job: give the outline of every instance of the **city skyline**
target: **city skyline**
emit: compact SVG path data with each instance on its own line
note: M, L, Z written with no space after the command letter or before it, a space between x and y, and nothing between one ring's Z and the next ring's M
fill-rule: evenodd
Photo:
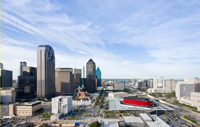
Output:
M30 66L37 67L37 45L50 45L55 49L56 64L56 68L63 67L82 68L87 60L91 58L97 63L103 73L102 79L117 78L144 78L157 77L162 74L167 78L177 78L200 77L198 70L200 69L199 58L200 56L198 50L200 48L199 37L200 30L199 29L199 1L177 1L173 2L159 1L139 1L129 1L123 2L119 1L95 2L91 2L83 1L78 3L77 1L41 1L22 0L18 1L9 1L1 0L1 61L6 69L13 71L13 78L17 80L19 61L26 61Z

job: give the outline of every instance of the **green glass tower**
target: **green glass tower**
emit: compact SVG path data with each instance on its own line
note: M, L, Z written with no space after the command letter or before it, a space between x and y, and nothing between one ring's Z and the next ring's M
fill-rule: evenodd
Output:
M99 66L96 71L97 81L97 87L101 86L101 69L100 71Z

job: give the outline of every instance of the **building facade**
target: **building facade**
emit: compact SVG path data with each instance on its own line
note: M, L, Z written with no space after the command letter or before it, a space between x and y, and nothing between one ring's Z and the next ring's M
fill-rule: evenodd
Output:
M23 76L23 67L26 67L27 65L27 63L25 62L20 62L19 72L19 76Z
M115 85L115 89L118 90L124 90L125 88L125 82L117 82Z
M149 88L153 88L153 78L150 78L149 81Z
M171 91L175 91L176 87L176 80L172 79L167 79L165 80L166 84L166 87L164 88L171 90Z
M105 80L102 80L102 87L105 87Z
M74 76L73 72L72 74L73 70L72 68L56 68L55 77L55 83L56 91L56 95L73 95L74 91Z
M96 77L96 67L95 62L91 59L87 62L86 67L86 77L87 75L86 82L86 91L90 93L92 93L96 92L96 87L95 83Z
M80 86L81 73L81 69L76 69L75 67L74 72L74 87L77 88Z
M38 100L42 100L49 99L55 95L55 60L54 51L52 47L48 45L41 45L38 47L37 54L37 94Z
M2 69L4 70L0 69L1 73L0 74L0 79L1 87L12 87L12 71L6 70Z
M190 97L191 96L191 92L195 92L195 86L194 82L188 82L185 81L181 82L177 82L176 87L176 94L177 100L180 100L181 97Z
M136 79L134 78L132 78L132 85L134 86L136 82Z
M9 116L32 116L33 112L34 112L42 108L41 106L41 102L40 101L36 101L34 102L28 102L20 104L10 104L9 107Z
M97 87L103 86L101 84L101 69L100 71L99 66L96 71L97 81Z
M1 90L1 101L4 105L5 104L15 103L16 95L16 89L15 88L7 87L3 87L5 88L1 88L0 92Z
M86 78L81 78L80 81L80 87L81 87L84 88L82 87L86 88Z
M22 68L23 72L21 75L23 76L18 76L18 86L17 95L17 99L24 99L35 98L37 93L37 68L33 67L28 67L26 66Z
M86 78L85 73L85 67L83 65L82 74L82 78Z
M71 112L72 110L72 96L60 96L52 98L52 113L55 114L61 114L65 115Z

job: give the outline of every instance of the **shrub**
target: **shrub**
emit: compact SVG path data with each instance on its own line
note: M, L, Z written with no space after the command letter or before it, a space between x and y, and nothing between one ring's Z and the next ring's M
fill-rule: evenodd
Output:
M101 127L101 124L97 121L96 121L92 123L88 126L91 127Z

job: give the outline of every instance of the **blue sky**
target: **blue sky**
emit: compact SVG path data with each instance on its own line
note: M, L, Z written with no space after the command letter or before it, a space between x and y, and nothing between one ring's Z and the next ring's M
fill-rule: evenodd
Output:
M143 78L156 77L161 75L167 78L183 78L200 76L200 37L200 1L196 0L189 1L179 0L174 1L170 0L124 0L126 1L118 0L101 1L91 0L37 0L1 0L1 61L4 65L4 68L13 71L13 78L17 79L18 70L20 61L26 61L29 66L36 66L37 46L46 44L50 45L54 48L56 59L56 67L63 67L82 68L91 57L96 62L96 66L100 68L102 72L102 78Z

